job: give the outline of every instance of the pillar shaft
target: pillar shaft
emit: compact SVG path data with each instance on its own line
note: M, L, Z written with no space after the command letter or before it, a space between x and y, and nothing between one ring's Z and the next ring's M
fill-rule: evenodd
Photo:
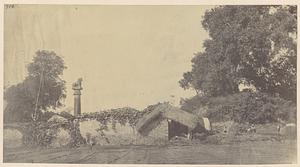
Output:
M73 82L72 88L74 91L74 116L80 116L81 114L81 96L80 98L81 94L82 86L81 87L82 78L79 78L74 84Z
M74 116L80 116L81 112L81 99L80 94L74 94Z

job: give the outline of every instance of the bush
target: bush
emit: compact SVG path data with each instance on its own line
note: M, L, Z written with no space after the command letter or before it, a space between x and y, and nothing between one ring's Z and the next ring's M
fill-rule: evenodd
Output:
M45 147L49 146L52 142L52 140L56 138L57 130L59 128L55 128L50 124L46 122L38 122L34 123L31 123L27 128L27 132L23 137L23 144L29 146L38 146Z
M144 111L140 111L132 108L126 107L122 108L121 108L106 110L98 112L88 113L83 113L81 118L84 119L93 119L97 120L104 129L105 130L107 130L108 126L107 128L108 123L112 123L113 128L114 130L117 123L118 123L124 126L128 123L131 127L135 127L136 124L138 120L142 117L145 112Z
M69 130L71 138L71 140L69 146L72 147L77 147L82 144L85 144L86 142L82 136L80 132L79 124L79 120L74 120L70 125Z
M203 115L214 121L228 121L232 120L239 123L256 123L261 124L265 123L276 122L280 119L287 122L296 122L296 104L291 101L285 100L279 97L273 96L265 93L255 92L241 92L232 95L213 97L195 97L190 101L186 100L182 108L194 108L202 106L208 106L208 109L206 115ZM187 105L195 104L193 105L197 107L191 107Z
M75 118L76 117L71 114L65 111L63 111L58 114L56 115L59 115L71 121L73 121Z
M67 131L69 133L70 137L70 141L67 145L71 147L76 147L80 145L86 143L80 133L79 125L78 121L74 121L72 122L65 123L55 122L33 122L26 127L27 130L23 137L23 144L27 146L44 147L52 146L50 145L57 139L59 131L62 129Z

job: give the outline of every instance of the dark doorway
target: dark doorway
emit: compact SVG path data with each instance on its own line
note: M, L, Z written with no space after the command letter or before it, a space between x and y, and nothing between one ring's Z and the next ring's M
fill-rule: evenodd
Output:
M176 136L183 136L187 134L188 132L188 127L184 125L183 125L178 122L172 120L168 120L168 138L169 140Z

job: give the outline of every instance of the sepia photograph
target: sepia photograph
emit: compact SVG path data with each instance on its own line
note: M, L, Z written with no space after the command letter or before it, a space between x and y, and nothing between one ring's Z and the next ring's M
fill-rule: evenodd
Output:
M50 164L121 164L241 165L297 164L297 4L243 5L141 5L67 4L7 4L3 7L3 163Z

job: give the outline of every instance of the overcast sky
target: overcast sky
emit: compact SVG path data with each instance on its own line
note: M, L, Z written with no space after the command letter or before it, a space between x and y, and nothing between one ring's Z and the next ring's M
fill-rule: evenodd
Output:
M4 86L12 85L22 81L27 74L26 65L32 61L35 51L40 50L49 50L54 51L64 59L67 67L63 76L67 83L67 93L66 106L73 106L73 98L71 84L79 78L83 77L82 106L82 112L93 112L100 109L116 108L128 106L140 109L158 102L171 101L178 105L179 97L189 97L195 94L191 91L184 91L177 82L182 78L182 74L191 69L191 60L194 52L202 51L202 43L208 36L207 32L201 26L202 15L211 6L72 6L38 5L17 5L14 9L5 9L4 28Z

